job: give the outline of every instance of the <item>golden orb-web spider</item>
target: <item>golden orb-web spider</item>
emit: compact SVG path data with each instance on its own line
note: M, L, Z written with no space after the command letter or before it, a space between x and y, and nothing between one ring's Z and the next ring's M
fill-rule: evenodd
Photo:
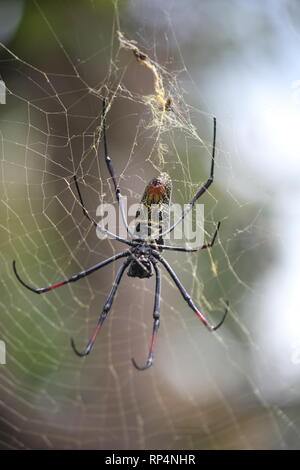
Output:
M112 233L101 227L97 223L89 214L85 206L75 174L74 181L84 215L101 231L109 235L115 239L129 246L127 250L117 254L101 262L58 283L43 288L34 288L25 283L18 274L15 261L13 261L13 270L19 282L25 287L34 293L41 294L78 280L119 259L125 258L118 272L110 292L107 298L93 333L83 352L78 351L72 338L71 343L74 352L82 358L90 353L100 330L111 309L116 292L124 273L128 267L127 274L132 277L145 278L151 278L154 269L156 277L155 296L153 314L153 327L151 343L146 364L142 368L132 359L133 365L139 370L145 370L152 365L154 357L154 348L160 323L161 274L159 267L159 262L163 265L180 292L185 301L210 332L217 330L223 323L228 311L228 301L222 320L215 326L211 325L195 304L170 265L160 253L164 250L169 250L181 252L194 252L212 247L216 239L220 225L220 221L210 243L194 248L178 247L164 245L163 237L174 230L175 226L189 213L195 203L207 190L213 182L214 172L216 133L216 118L214 118L213 140L210 175L206 182L199 189L175 223L164 231L160 230L158 240L133 238L128 240ZM158 203L170 204L171 191L172 187L170 178L166 173L162 173L147 185L141 201L147 208L151 208L151 204ZM106 101L103 100L103 130L104 156L108 171L113 182L116 198L128 233L131 234L125 216L120 188L117 182L111 159L108 154L106 132Z

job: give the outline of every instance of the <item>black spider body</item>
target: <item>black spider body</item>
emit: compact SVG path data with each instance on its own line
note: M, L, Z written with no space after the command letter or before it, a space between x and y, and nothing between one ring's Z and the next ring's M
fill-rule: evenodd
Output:
M171 246L164 245L164 236L169 233L181 222L197 201L207 190L213 182L214 176L215 147L216 133L216 121L214 117L214 132L210 175L207 180L199 189L179 218L173 225L163 230L163 221L167 217L170 203L172 186L170 178L166 173L162 173L147 185L141 200L141 210L144 206L147 212L138 211L136 215L136 224L135 235L130 232L125 214L119 185L116 179L111 159L108 155L106 135L106 101L103 100L103 136L105 161L115 189L115 193L127 231L131 238L128 240L110 232L103 228L91 217L84 204L77 179L75 174L74 180L80 203L84 214L96 228L122 243L127 245L127 249L99 263L60 282L45 287L35 288L24 282L17 272L15 260L13 263L13 270L19 282L25 287L34 293L41 294L78 280L89 275L107 265L120 259L124 260L118 270L114 283L101 312L96 326L83 352L78 351L72 338L72 348L77 355L82 357L88 355L92 349L98 334L111 309L115 295L124 273L127 269L128 276L143 279L149 278L155 273L156 280L153 313L153 321L152 338L146 365L141 367L132 359L134 366L139 370L147 369L152 365L154 356L154 348L160 323L161 273L158 265L162 264L179 291L185 301L209 331L214 331L223 324L228 311L227 307L221 320L216 326L212 326L201 311L197 307L170 265L161 254L165 250L181 252L196 252L203 249L209 249L214 245L220 225L220 221L210 243L194 248ZM142 224L146 229L142 238L139 234ZM153 221L154 209L158 210L156 219Z
M134 249L127 273L128 277L137 277L142 279L145 278L150 278L153 274L153 261L156 262L151 252L151 248L146 245L144 241L133 240L140 244Z

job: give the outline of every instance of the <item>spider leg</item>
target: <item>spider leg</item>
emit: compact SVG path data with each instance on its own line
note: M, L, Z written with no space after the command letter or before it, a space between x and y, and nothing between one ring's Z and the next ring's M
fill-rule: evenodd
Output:
M104 153L104 157L108 171L112 179L114 185L115 193L116 198L120 209L123 222L127 232L132 236L133 235L130 230L128 225L123 202L124 200L121 191L120 186L117 181L112 161L108 154L108 149L106 133L106 99L104 99L102 103L102 107L103 129L103 135Z
M71 345L74 351L78 356L83 357L89 354L94 344L98 334L104 322L108 315L113 303L114 298L124 272L131 261L130 258L123 263L119 269L116 277L110 292L99 318L98 322L90 339L88 343L83 352L78 351L75 345L73 338L71 338Z
M215 242L220 226L221 222L218 222L216 230L210 243L202 245L203 246L193 248L185 247L179 247L164 245L155 244L151 244L150 247L156 249L164 250L164 249L173 251L188 252L196 252L201 250L204 249L212 248Z
M216 133L216 119L214 116L213 121L213 142L211 162L210 176L200 189L197 192L189 203L187 209L183 210L181 215L177 221L174 224L161 234L161 237L165 237L165 235L173 231L174 229L184 218L192 209L195 203L208 189L213 182L214 178L214 171L215 155Z
M85 206L79 186L76 175L73 175L73 177L76 189L79 197L80 203L81 206L84 214L93 225L97 228L103 233L119 241L128 245L133 246L133 243L109 231L101 227L90 215L85 207Z
M154 267L156 275L156 280L155 297L153 315L153 325L152 338L148 356L145 366L139 366L136 362L134 358L132 358L132 362L135 368L141 371L148 369L152 365L154 358L154 348L160 323L160 305L161 283L161 274L156 262L152 262Z
M196 306L187 291L184 287L174 271L167 261L161 256L157 253L156 255L154 252L154 255L164 266L168 272L171 278L179 290L182 296L189 306L194 312L201 321L207 328L210 331L216 331L224 322L228 312L228 307L229 303L226 300L226 307L225 311L221 320L218 324L214 326L209 323L201 312Z
M114 256L87 269L74 275L69 278L52 285L46 287L38 288L34 288L30 286L22 280L18 273L16 267L16 263L14 259L13 264L13 269L16 277L19 282L25 287L31 291L38 294L44 293L62 286L68 283L75 282L83 277L88 276L88 275L118 259L129 255L130 254L129 250L115 255Z

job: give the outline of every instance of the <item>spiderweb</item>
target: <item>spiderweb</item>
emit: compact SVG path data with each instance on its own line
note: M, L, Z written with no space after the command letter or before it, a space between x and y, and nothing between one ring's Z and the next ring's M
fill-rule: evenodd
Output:
M6 365L1 366L0 446L4 449L16 448L129 449L275 448L298 447L299 438L296 384L283 375L275 380L271 372L273 359L260 343L258 309L263 302L258 283L265 269L260 260L272 257L268 239L276 234L269 227L262 203L250 201L246 189L253 186L249 176L241 190L240 161L233 156L237 150L225 143L226 122L218 120L216 180L205 197L205 232L207 240L212 236L218 221L222 222L218 241L213 250L194 254L167 253L166 257L196 302L215 324L221 317L226 299L230 299L230 315L222 329L211 336L184 303L176 288L164 272L162 298L162 319L153 368L141 374L133 368L130 358L134 357L141 363L146 359L151 335L154 281L124 277L110 314L91 355L83 361L75 356L70 346L70 336L74 337L79 348L84 346L95 324L116 273L118 262L85 279L40 296L26 290L17 281L12 270L12 259L16 260L20 274L31 286L41 287L66 278L122 250L123 246L117 241L99 239L94 228L83 215L72 180L72 175L77 174L88 210L95 217L97 206L104 202L116 205L112 183L102 158L102 98L108 98L107 127L109 150L120 185L129 202L138 202L148 181L160 171L168 171L173 181L173 199L180 203L188 202L208 176L212 142L212 110L208 106L200 84L193 81L183 50L193 55L187 46L182 48L170 15L164 13L163 26L154 27L137 19L138 3L93 2L64 4L53 2L28 2L15 44L1 44L1 77L6 84L7 104L1 107L0 147L1 175L1 322L0 339L6 342Z

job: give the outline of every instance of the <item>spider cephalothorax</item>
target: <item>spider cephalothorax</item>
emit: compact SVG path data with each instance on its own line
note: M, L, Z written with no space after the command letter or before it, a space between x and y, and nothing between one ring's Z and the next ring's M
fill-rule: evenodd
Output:
M170 178L166 173L162 173L147 185L141 201L141 206L147 207L146 220L140 219L141 212L137 213L136 233L143 222L147 228L145 237L135 236L131 233L126 220L119 183L117 183L111 159L108 155L105 124L106 112L106 102L103 100L103 128L104 158L114 186L116 196L128 234L133 238L128 240L110 232L100 226L90 215L85 207L76 176L74 176L75 186L77 190L80 204L84 214L97 229L122 243L127 245L128 249L105 260L58 283L40 288L33 288L23 281L16 270L16 264L13 260L14 272L19 282L29 290L38 294L44 293L80 279L119 259L123 259L109 294L100 315L96 326L83 352L78 351L72 338L72 347L76 354L82 357L88 355L92 349L98 334L112 306L114 298L123 275L127 269L129 277L150 278L154 272L156 277L153 316L152 338L146 365L141 367L132 359L134 365L139 371L149 368L153 362L155 344L160 322L161 275L159 265L161 263L175 284L185 301L209 331L214 331L222 325L229 310L226 306L225 312L221 320L216 326L212 326L195 304L172 268L162 255L161 251L168 250L182 252L194 252L213 247L221 223L218 223L216 230L210 243L195 248L168 246L164 245L164 236L171 232L193 207L195 203L207 190L213 181L214 173L216 129L216 121L214 117L214 131L210 175L207 180L199 189L179 218L173 225L163 230L164 210L168 210L170 203L172 186ZM155 231L156 235L152 237L149 233L153 227L153 215L154 205L158 205L158 221L156 221Z
M150 278L153 274L153 266L151 261L153 261L151 253L151 248L142 240L133 240L138 243L136 248L132 252L132 259L127 273L129 277Z

